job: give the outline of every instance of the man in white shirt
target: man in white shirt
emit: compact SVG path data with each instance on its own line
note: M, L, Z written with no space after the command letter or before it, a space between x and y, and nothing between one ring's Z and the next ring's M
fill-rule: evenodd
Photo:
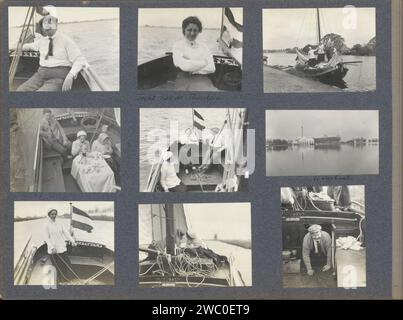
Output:
M66 229L64 225L57 220L57 210L52 208L53 209L48 210L48 216L49 218L45 226L45 241L47 245L49 255L53 264L57 271L59 282L69 282L72 278L72 267L67 252L66 241L70 241L71 245L76 247L76 243L74 239Z
M70 91L72 87L73 81L81 70L87 63L79 48L71 38L62 33L57 31L58 21L55 11L49 11L49 14L44 17L42 21L42 28L44 36L37 39L32 43L23 44L22 51L39 51L40 55L39 67L36 73L24 83L17 88L17 91Z
M316 65L317 61L315 53L316 50L314 48L308 47L308 59L309 59L307 63L308 63L308 66L313 67Z

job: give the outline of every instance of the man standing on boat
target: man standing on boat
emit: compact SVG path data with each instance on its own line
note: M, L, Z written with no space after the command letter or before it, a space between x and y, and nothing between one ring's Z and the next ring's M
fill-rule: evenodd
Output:
M332 261L332 250L331 239L330 235L326 232L321 230L322 229L320 225L315 224L308 227L308 232L305 236L303 240L302 249L302 253L303 261L305 265L308 275L311 276L314 274L314 270L318 269L325 272L331 269Z
M24 83L18 87L17 91L70 91L72 87L73 81L81 70L87 63L76 43L69 37L57 30L58 28L58 20L56 8L52 6L45 6L44 9L48 14L42 19L41 24L43 36L31 43L24 44L22 50L25 51L39 51L40 55L39 67L36 73Z
M172 160L173 154L170 150L163 153L162 158L163 162L161 168L160 183L165 192L186 192L187 188L178 177L176 173L175 166Z
M66 229L62 223L57 220L57 210L52 208L47 213L49 218L45 226L45 241L47 245L48 253L50 256L53 265L57 271L59 282L67 282L72 280L72 276L73 272L69 258L67 253L66 240L71 242L72 246L76 246L76 242L70 234Z
M321 41L318 46L317 53L318 54L317 59L317 63L325 62L325 54L324 45L322 41Z

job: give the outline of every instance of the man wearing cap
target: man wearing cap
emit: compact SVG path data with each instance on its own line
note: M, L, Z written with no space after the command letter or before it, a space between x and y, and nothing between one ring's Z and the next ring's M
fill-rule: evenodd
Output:
M43 118L40 124L40 132L39 134L42 139L44 143L44 147L49 150L53 150L60 154L65 158L68 158L67 154L70 147L71 147L71 143L67 137L62 126L60 124L54 117L50 109L43 109Z
M163 162L161 168L160 183L165 192L186 192L187 190L186 186L182 182L178 177L176 173L175 166L172 160L173 154L171 151L165 151L162 155Z
M58 26L58 19L55 6L45 6L44 9L45 16L41 21L42 32L44 36L37 39L32 43L23 44L22 51L39 51L40 55L39 67L36 73L24 83L17 88L17 91L70 91L72 87L73 81L81 70L87 63L76 43L69 37L57 30Z
M71 153L73 157L77 156L78 155L86 155L87 152L90 152L90 144L88 140L87 139L87 134L85 131L81 130L77 132L77 139L73 142L72 147Z
M66 229L64 225L57 220L57 215L58 213L56 209L52 208L47 211L48 216L49 218L45 226L45 241L47 245L48 253L50 256L52 262L57 271L59 280L60 278L62 282L67 282L71 280L72 272L71 262L70 261L67 252L66 241L70 241L73 247L77 245L74 239Z
M307 274L311 276L314 274L314 269L318 268L323 272L327 271L331 269L332 262L332 258L331 252L332 248L330 235L326 232L321 230L321 225L314 224L308 228L308 232L305 236L303 240L302 250L302 254L303 260L307 270Z

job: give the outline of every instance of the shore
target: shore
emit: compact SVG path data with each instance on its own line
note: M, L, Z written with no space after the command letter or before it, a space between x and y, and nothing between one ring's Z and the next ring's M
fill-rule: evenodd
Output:
M263 69L264 87L264 93L273 93L296 92L342 92L342 89L325 84L318 81L293 75L285 71L279 70L274 68L270 66L264 65Z

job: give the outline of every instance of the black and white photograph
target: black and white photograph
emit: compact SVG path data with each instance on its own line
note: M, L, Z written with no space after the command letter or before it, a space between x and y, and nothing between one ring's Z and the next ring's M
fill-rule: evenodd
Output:
M366 287L366 252L365 223L365 185L344 185L342 186L323 186L285 187L281 188L282 249L283 288L332 288L341 287L347 289Z
M115 266L114 235L114 203L98 201L15 201L14 206L14 285L29 285L42 286L46 289L56 289L58 285L114 285Z
M243 8L155 8L139 9L138 18L138 89L145 90L184 91L240 91L242 86Z
M162 203L158 204L139 204L139 286L146 288L175 287L237 287L252 286L252 256L251 233L251 203Z
M9 32L8 36L9 74L9 91L28 92L109 91L119 91L119 37L119 8L87 7L58 7L51 5L46 6L14 7L8 7L8 22Z
M266 110L266 176L275 176L338 175L379 175L379 122L377 110Z
M307 8L263 9L263 58L264 92L269 93L296 92L364 92L376 90L376 9L369 7L362 7L347 6L338 8Z
M117 192L121 190L120 168L121 164L121 131L120 108L10 108L10 192Z
M249 128L247 108L140 108L140 191L145 192L235 192L248 191L249 177L254 172L254 135Z

